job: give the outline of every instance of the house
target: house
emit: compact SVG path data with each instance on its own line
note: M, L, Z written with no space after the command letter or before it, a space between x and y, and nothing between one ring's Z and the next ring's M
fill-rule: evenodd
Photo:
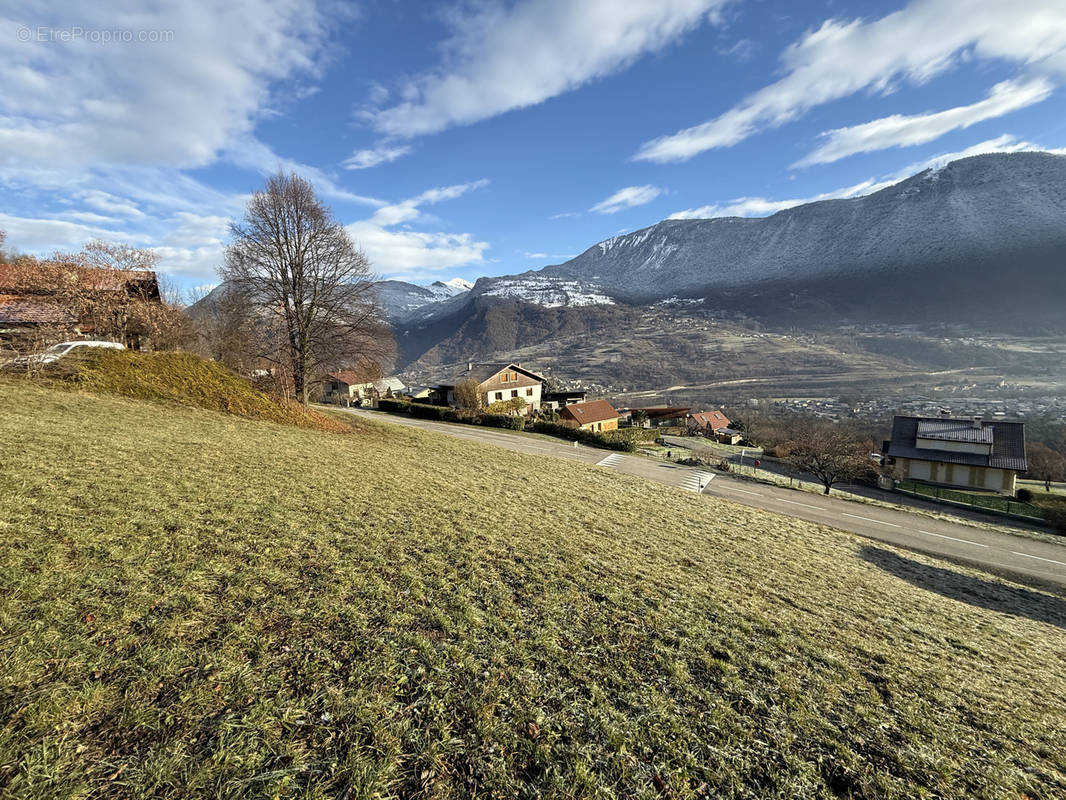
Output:
M587 392L583 390L544 392L542 395L541 410L558 410L568 405L586 401Z
M399 378L391 377L366 382L365 375L352 371L338 371L326 374L323 386L323 402L348 406L368 403L374 406L378 398L401 393L407 387Z
M595 400L568 405L561 409L559 416L562 424L584 430L600 432L618 429L618 412L605 400Z
M431 399L438 404L457 406L460 402L456 396L456 387L474 381L481 402L486 406L520 397L527 403L527 413L540 408L544 377L514 362L500 363L477 363L469 362L466 369L454 375L436 387Z
M145 331L135 312L139 306L162 303L156 273L146 270L102 269L64 262L40 262L24 259L0 265L0 341L19 343L78 338L119 338L132 349L139 349Z
M427 386L413 385L408 387L401 393L407 398L411 400L427 400L433 395L433 388Z
M730 427L730 420L720 411L700 412L689 413L687 419L690 432L707 436L713 435L716 431Z
M1027 469L1025 446L1024 422L986 421L979 417L965 418L896 416L893 421L892 438L883 445L885 460L899 480L917 480L961 489L990 491L1013 496L1016 491L1016 476Z

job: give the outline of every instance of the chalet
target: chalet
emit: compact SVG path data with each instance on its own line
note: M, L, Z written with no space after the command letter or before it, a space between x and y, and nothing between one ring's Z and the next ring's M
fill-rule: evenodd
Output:
M486 406L520 397L527 403L527 412L540 409L544 377L514 362L500 363L477 363L469 362L466 369L454 375L436 387L431 399L438 404L455 406L459 404L456 394L456 387L472 381L476 383L477 391L481 401Z
M618 412L605 400L594 400L565 406L560 412L560 422L565 425L589 431L600 432L618 429Z
M544 410L558 410L568 405L586 401L587 392L583 390L568 391L544 392L542 396L541 408Z
M161 298L156 273L146 270L101 269L68 263L17 261L0 265L0 340L14 342L33 340L39 341L121 334L125 344L135 349L139 347L142 332L130 313L136 304L161 303Z
M901 480L916 480L961 489L992 491L1011 496L1015 495L1017 474L1027 469L1025 446L1024 424L1019 422L985 421L979 417L969 418L895 416L893 421L892 438L883 445L884 462L893 468L895 477Z

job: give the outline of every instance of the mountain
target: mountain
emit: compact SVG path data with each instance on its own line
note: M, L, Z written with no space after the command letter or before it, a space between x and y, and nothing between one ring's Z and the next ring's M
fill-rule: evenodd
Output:
M419 311L429 306L434 306L457 296L465 294L473 288L473 284L458 277L447 281L436 281L427 286L423 286L396 280L379 281L376 285L378 297L387 320L394 325L410 321L417 316Z
M854 324L970 325L982 331L1006 331L1048 326L1061 329L1066 322L1066 156L1035 152L975 156L930 169L869 195L851 199L818 201L785 210L765 218L674 219L596 244L570 261L521 274L480 279L461 299L422 306L401 335L409 361L457 336L468 347L480 341L482 352L505 350L511 343L541 340L561 327L572 329L582 314L609 306L646 307L656 303L691 302L721 316L756 320L775 327L820 327Z

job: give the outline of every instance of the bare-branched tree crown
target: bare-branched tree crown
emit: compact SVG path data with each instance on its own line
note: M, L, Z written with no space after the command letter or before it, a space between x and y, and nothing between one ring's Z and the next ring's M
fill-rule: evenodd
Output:
M259 344L257 356L290 372L295 396L307 404L310 387L325 370L357 367L391 357L392 338L379 310L369 260L354 244L345 229L317 197L310 183L297 175L280 173L269 178L265 190L253 194L243 220L231 226L232 238L220 276L247 300Z

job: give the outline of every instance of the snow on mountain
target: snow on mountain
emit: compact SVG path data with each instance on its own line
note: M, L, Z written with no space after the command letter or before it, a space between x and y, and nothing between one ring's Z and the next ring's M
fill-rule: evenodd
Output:
M584 283L550 278L535 274L528 276L517 276L512 279L494 279L487 288L478 295L482 297L498 297L519 300L549 308L566 306L573 307L596 305L609 305L615 303L610 297Z
M956 281L979 275L988 280L1003 279L1005 270L1021 263L1034 268L1042 253L1066 245L1066 156L1035 152L975 156L937 166L872 194L856 198L820 201L783 210L766 218L669 219L648 228L602 241L570 261L525 274L481 279L471 293L565 302L570 292L561 288L575 284L581 288L573 293L578 305L598 296L641 305L671 297L703 297L747 287L833 281L875 275L886 280L926 276L946 286L946 275Z

